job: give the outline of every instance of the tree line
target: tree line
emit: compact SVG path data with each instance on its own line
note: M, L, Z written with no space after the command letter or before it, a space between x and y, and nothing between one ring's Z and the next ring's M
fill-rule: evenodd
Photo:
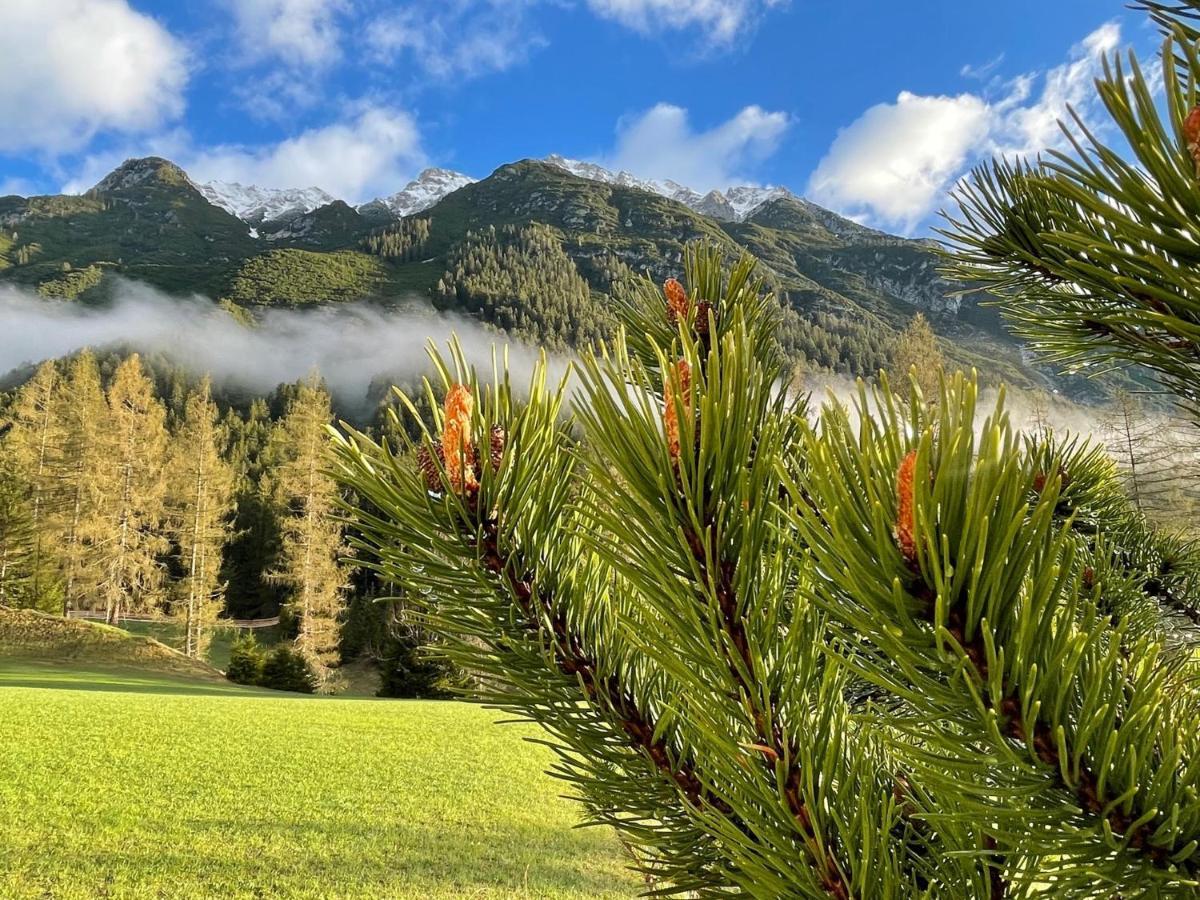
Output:
M363 240L363 247L371 254L395 261L409 262L417 260L423 251L431 233L432 220L428 218L419 218L407 217L374 232Z

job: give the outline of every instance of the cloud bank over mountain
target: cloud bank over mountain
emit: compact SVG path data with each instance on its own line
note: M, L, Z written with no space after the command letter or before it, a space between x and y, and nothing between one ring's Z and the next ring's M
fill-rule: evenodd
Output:
M85 146L100 132L139 133L158 128L182 114L189 59L185 45L152 18L136 11L122 0L5 0L0 28L0 151L66 152Z

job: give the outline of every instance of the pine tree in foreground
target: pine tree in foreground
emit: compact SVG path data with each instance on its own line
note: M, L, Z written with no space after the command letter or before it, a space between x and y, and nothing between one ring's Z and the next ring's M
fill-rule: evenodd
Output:
M63 437L62 423L58 420L56 400L61 391L61 377L53 361L47 361L40 365L31 379L18 391L11 412L14 425L8 437L4 450L14 477L19 473L28 493L28 529L30 540L28 559L28 588L36 604L53 579L52 524L58 488L55 476L56 463Z
M101 436L109 418L98 365L92 352L84 350L71 361L57 405L57 415L64 431L57 473L60 495L55 533L63 577L63 615L73 608L82 608L97 601L103 579L101 554L92 551L105 543L108 533L103 511L103 490L110 477L112 460L106 456Z
M164 409L136 353L119 363L107 391L108 416L100 435L104 465L98 471L100 478L97 493L101 499L100 512L107 533L91 546L93 567L100 571L99 589L108 622L115 623L130 612L149 611L161 600L164 578L161 556L168 546L163 531L166 491L165 463L167 444Z
M1168 594L1194 604L1196 561L1185 546L1153 547L1103 451L1080 442L1018 438L1000 407L978 428L973 381L959 376L943 385L936 405L912 391L862 390L853 416L833 402L814 425L805 406L778 389L785 367L773 335L779 306L745 260L723 273L717 251L700 250L686 260L687 285L642 283L621 311L625 329L609 351L583 359L573 417L564 411L565 385L549 386L542 365L520 402L502 372L483 385L455 350L426 394L437 414L418 441L394 447L353 431L335 441L340 477L366 504L353 513L358 545L369 564L425 608L425 624L444 635L451 659L481 675L482 700L543 725L559 753L555 773L570 783L595 822L614 825L665 893L827 898L1134 897L1192 896L1200 875L1200 700L1189 655L1167 639L1156 573L1170 571Z
M29 508L27 487L20 478L4 440L0 438L0 606L23 606L32 593L35 532Z

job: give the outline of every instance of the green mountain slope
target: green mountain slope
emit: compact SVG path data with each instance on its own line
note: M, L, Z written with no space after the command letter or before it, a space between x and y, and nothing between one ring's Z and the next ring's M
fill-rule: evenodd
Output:
M10 239L3 276L8 280L36 288L61 278L64 272L94 267L149 282L166 290L213 293L221 288L223 275L258 249L245 223L206 200L177 166L161 158L128 161L82 196L0 197L0 226Z
M100 300L116 275L138 279L171 292L200 292L247 307L421 297L441 308L455 309L555 347L589 340L609 327L613 285L635 272L660 280L678 272L684 245L700 238L717 243L732 257L746 249L758 257L789 313L781 339L808 366L861 375L885 364L891 338L919 310L929 315L956 363L980 366L986 377L1028 383L1042 378L1022 364L1018 346L1004 331L994 313L955 296L953 286L937 276L934 248L927 242L897 238L856 224L805 201L780 197L763 204L743 222L717 221L656 193L579 178L552 164L528 160L502 166L489 177L455 191L405 224L387 220L379 204L359 211L340 201L252 232L247 224L208 202L179 168L163 159L129 160L83 196L0 198L0 281L25 285L54 297Z

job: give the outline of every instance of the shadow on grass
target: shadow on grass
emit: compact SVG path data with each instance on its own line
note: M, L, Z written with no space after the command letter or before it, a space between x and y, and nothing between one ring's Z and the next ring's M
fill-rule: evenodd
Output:
M226 696L258 696L287 697L287 693L236 685L230 682L200 680L148 674L143 670L129 668L90 666L82 668L69 662L15 658L0 658L0 688L8 687L155 694Z
M395 701L364 693L341 693L333 695L311 695L237 684L219 679L207 680L153 673L133 667L108 667L92 664L83 666L71 660L50 660L0 656L0 689L7 687L146 694L250 697L304 700L363 700L383 702Z

